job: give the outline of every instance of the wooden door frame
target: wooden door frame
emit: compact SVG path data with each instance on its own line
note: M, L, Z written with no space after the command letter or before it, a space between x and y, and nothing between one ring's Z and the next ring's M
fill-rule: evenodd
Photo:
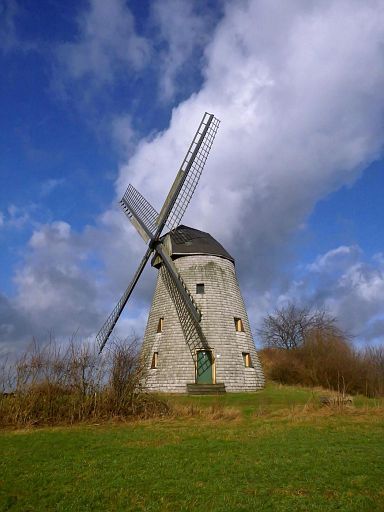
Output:
M195 352L196 359L195 366L195 383L198 384L197 379L197 372L198 356L198 352L210 352L212 357L212 366L211 364L212 372L212 384L216 384L216 362L215 364L216 359L214 353L214 349L211 348L207 349L201 348L203 349L197 349Z

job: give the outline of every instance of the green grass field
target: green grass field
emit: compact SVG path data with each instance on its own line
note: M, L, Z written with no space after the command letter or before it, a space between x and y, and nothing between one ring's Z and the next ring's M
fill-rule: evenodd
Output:
M384 428L382 404L370 400L358 399L352 408L342 411L318 407L316 395L305 389L269 385L266 390L253 394L230 394L220 397L168 397L177 412L173 418L132 423L7 431L0 432L0 511L195 511L384 511Z

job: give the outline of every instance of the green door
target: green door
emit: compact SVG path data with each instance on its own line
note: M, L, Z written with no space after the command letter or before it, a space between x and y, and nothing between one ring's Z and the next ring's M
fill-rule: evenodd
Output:
M212 361L212 355L211 351L197 351L197 377L196 382L199 384L213 384Z

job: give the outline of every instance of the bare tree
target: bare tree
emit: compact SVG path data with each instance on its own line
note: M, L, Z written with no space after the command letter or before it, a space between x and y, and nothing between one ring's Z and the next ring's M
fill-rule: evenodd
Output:
M130 343L119 341L114 343L112 348L109 384L112 401L115 410L115 414L119 415L128 408L133 411L135 408L135 403L142 392L147 369L138 345L138 341L135 337Z
M263 320L261 328L257 330L257 332L265 346L273 348L279 348L288 350L297 348L303 345L306 337L310 332L317 331L336 335L341 333L336 325L336 319L332 317L324 310L312 310L306 307L300 307L290 302L287 306L275 310L274 314L267 315Z

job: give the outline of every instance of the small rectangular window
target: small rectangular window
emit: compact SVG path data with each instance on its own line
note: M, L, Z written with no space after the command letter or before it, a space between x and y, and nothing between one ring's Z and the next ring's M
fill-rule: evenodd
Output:
M164 322L164 318L162 317L160 318L159 319L157 329L157 333L161 333L163 332Z
M252 367L251 359L250 354L251 353L245 352L242 353L244 364L245 367Z
M153 355L151 365L151 369L154 369L158 367L158 352L154 352Z
M236 331L239 332L244 332L244 326L242 320L240 318L236 318L235 316L234 320L235 326Z
M204 283L199 283L197 284L196 285L196 294L204 294Z

